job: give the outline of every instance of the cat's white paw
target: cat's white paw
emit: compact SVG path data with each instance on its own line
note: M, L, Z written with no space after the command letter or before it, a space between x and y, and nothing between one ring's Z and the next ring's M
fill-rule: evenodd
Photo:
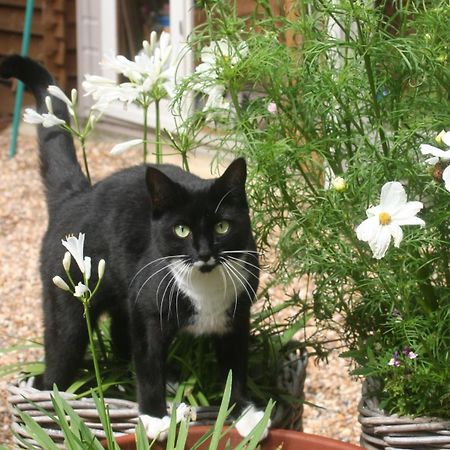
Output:
M253 429L259 422L264 416L264 411L258 410L252 405L250 405L236 423L235 427L239 434L243 437L247 437ZM266 438L268 434L269 428L271 424L270 418L264 431L261 436L260 441Z
M194 421L196 420L195 413L195 409L189 406L184 403L180 403L182 404L179 404L176 410L176 422L178 423L182 420L190 420Z
M160 441L166 440L170 424L170 416L165 416L162 418L155 417L147 415L140 415L139 418L141 420L147 435L149 439L153 440L156 439Z
M139 417L143 424L146 431L147 436L152 440L156 439L163 442L167 437L171 419L170 416L165 416L162 418L153 417L148 415L140 415ZM176 410L176 423L180 423L183 419L187 420L190 418L195 421L194 413L196 412L193 409L184 403L181 403Z

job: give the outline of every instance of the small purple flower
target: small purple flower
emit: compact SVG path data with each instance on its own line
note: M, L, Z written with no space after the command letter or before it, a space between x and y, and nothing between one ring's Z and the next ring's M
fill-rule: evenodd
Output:
M401 364L400 359L399 361L399 356L400 356L398 351L396 351L393 353L393 357L389 360L388 365L391 366L399 367Z
M414 353L409 346L405 346L402 351L405 356L410 359L415 359L417 358L417 354Z
M401 364L399 360L394 358L391 358L388 363L389 366L392 366L399 367Z

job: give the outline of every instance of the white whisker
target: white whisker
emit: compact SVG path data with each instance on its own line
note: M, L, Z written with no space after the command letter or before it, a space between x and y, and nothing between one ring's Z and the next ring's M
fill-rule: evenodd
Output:
M245 260L244 260L230 256L229 256L225 259L230 260L231 260L245 271L254 277L258 280L259 280L259 276L254 273L246 267L245 267L244 263L251 267L255 268L258 272L259 274L260 269L259 267Z
M234 263L229 262L224 259L222 261L224 265L226 265L236 277L236 281L239 281L246 292L251 303L253 303L255 298L256 298L256 293L253 288L249 282L236 268L231 265ZM247 287L247 286L250 288L253 293L253 298Z
M175 258L184 258L188 256L186 255L175 255L171 256L161 257L151 261L145 265L140 269L138 271L134 276L131 281L130 280L129 287L130 287L138 275L146 268L153 264L158 262L162 262L163 260Z
M233 319L235 316L235 312L236 314L238 296L236 284L235 283L231 272L229 269L225 264L227 263L222 259L224 258L220 258L224 264L221 264L221 268L225 270L233 285L235 293L234 307L233 312Z
M144 281L139 290L136 296L135 303L136 304L142 290L149 281L155 276L162 271L167 268L170 268L170 266L175 264L178 262L176 261L173 263L171 263L166 265L159 269L151 275Z

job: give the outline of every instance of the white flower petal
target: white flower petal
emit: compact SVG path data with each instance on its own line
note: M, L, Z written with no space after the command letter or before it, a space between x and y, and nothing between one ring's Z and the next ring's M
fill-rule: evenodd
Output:
M377 233L377 229L380 225L379 224L378 217L372 217L365 220L356 228L356 232L358 239L367 242L372 241L376 237Z
M392 220L395 220L394 221L407 219L416 215L423 207L423 203L418 201L411 201L409 202L408 202L392 214Z
M399 220L395 220L395 222L394 223L400 226L409 225L418 225L422 227L425 226L425 222L424 220L417 217L410 217Z
M428 144L421 144L420 146L420 150L423 155L425 155L430 154L434 156L445 160L450 159L450 150L445 151L443 150Z
M381 190L380 201L380 206L384 209L388 211L394 210L403 205L407 202L407 198L405 190L401 184L401 183L395 181L385 183Z
M446 146L450 147L450 131L446 131L441 137L442 140Z
M403 232L401 228L398 224L394 223L387 225L387 227L390 233L393 238L394 244L394 246L398 248L403 238Z
M28 123L33 124L42 124L44 120L43 116L34 110L30 108L26 108L23 116L23 120Z
M79 237L77 238L74 236L70 236L66 238L66 241L62 240L62 244L69 252L73 256L83 274L85 272L84 261L84 255L83 257L84 249L84 244L85 234L79 232Z
M75 286L75 291L73 295L76 297L83 297L87 292L88 294L89 290L87 286L80 282L79 282L77 286Z
M49 128L55 126L62 125L66 123L64 120L60 119L55 115L51 113L46 113L42 115L43 119L42 125L46 128Z
M54 85L50 85L47 89L50 94L64 102L68 107L72 108L72 102L58 86Z
M377 230L377 235L373 240L369 241L369 245L372 250L374 258L378 259L382 259L385 255L390 243L391 239L391 234L388 226L379 226Z
M447 166L443 172L442 177L442 178L445 184L445 189L449 191L450 191L450 166Z
M110 153L116 155L121 153L133 147L141 144L144 142L143 139L135 139L128 141L118 144L117 144L111 149Z

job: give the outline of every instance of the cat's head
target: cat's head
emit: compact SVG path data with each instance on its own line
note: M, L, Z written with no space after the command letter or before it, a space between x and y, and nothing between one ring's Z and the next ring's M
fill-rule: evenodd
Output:
M179 180L154 166L148 167L146 179L152 207L152 236L161 256L183 255L182 259L204 272L208 272L221 263L221 258L228 253L249 249L252 239L247 201L245 192L246 172L246 164L244 159L240 158L231 163L221 177L211 180L202 180L196 177L183 177Z

